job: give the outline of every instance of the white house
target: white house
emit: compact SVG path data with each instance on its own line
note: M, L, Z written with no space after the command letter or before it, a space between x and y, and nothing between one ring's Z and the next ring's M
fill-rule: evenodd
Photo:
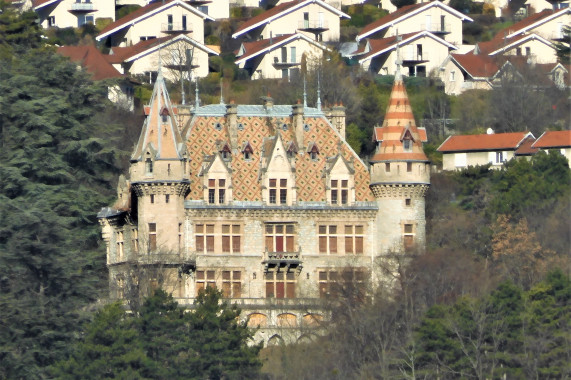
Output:
M97 19L108 19L111 21L115 20L115 5L114 0L32 0L32 9L38 14L42 28L57 27L61 28L72 27L78 27L89 23L94 24Z
M204 43L204 20L213 20L213 18L180 0L170 0L168 1L157 1L137 10L114 22L105 27L96 38L97 41L107 41L107 46L130 46L142 41L160 37L164 37L175 34L184 34L196 41L200 43Z

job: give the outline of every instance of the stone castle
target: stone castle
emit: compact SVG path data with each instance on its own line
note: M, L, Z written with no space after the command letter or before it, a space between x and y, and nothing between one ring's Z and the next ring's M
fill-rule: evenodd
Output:
M344 284L375 284L379 276L378 263L387 253L425 246L425 194L430 182L429 163L422 146L426 139L426 131L416 126L402 77L397 73L383 125L375 129L373 138L377 145L376 153L366 165L345 141L345 108L339 105L323 111L318 101L315 108L300 103L295 105L275 105L270 97L263 98L263 105L218 104L192 107L185 116L183 107L171 104L162 75L157 78L138 142L132 154L128 179L122 176L119 181L117 203L101 210L98 216L106 243L111 298L132 300L159 287L171 293L180 304L191 308L198 291L208 286L219 288L225 297L242 308L242 315L250 326L257 327L256 339L266 344L310 338L311 328L328 317L323 301L337 294Z

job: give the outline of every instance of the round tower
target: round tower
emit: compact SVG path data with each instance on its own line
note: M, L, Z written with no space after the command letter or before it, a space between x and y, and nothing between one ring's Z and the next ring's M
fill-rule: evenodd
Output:
M146 116L139 140L131 157L130 173L131 187L134 196L133 203L138 208L131 214L137 218L139 251L146 254L158 253L165 255L179 255L183 247L184 205L184 200L189 190L188 155L176 121L175 113L171 104L163 77L160 70L155 84L149 106L145 107Z
M425 195L430 183L430 172L429 162L423 150L423 143L426 139L425 129L417 128L400 70L397 70L383 125L374 129L374 139L377 145L375 154L371 159L370 185L379 208L377 219L377 231L379 250L381 254L391 251L402 252L406 250L425 249Z

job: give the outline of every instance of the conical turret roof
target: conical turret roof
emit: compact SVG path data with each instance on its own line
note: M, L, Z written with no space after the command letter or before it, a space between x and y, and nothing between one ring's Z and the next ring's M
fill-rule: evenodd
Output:
M377 152L371 160L372 162L387 161L428 161L422 146L422 138L416 125L413 113L400 70L397 70L385 117L382 126L375 129L376 140L380 142L380 146ZM405 140L411 141L405 144Z
M150 145L151 149L156 154L155 159L182 159L185 147L176 120L163 76L160 69L155 83L149 106L149 112L144 122L140 137L131 158L132 161L140 161L144 153Z

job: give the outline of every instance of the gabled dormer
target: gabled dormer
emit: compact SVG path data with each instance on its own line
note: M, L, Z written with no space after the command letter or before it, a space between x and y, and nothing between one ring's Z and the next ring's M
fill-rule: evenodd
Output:
M403 152L412 152L412 147L415 141L415 140L410 129L410 121L401 134L400 142L401 141L403 145Z
M264 144L264 151L262 157L260 174L262 186L262 198L268 205L293 205L296 201L295 169L293 164L296 160L288 158L288 152L279 131L275 136L267 139Z
M228 167L227 163L223 158L219 151L210 156L205 156L199 176L202 180L203 193L204 201L211 205L220 205L227 204L232 201L232 186L231 182L232 178L232 170Z
M295 167L295 158L299 150L295 141L290 141L287 145L286 153L288 158L294 161L291 161L292 166Z
M327 195L327 202L332 205L341 206L346 206L354 204L355 200L355 186L354 175L355 171L353 162L347 161L339 152L338 154L327 159L326 165L324 171L325 186Z
M242 156L243 154L243 159L247 161L252 160L254 152L254 150L252 146L249 141L245 141L243 145L241 150Z
M218 144L218 151L220 155L224 161L230 161L232 158L232 150L229 143L225 141L219 141Z
M308 143L307 152L311 160L315 161L319 160L320 150L317 144L318 143L312 142Z

